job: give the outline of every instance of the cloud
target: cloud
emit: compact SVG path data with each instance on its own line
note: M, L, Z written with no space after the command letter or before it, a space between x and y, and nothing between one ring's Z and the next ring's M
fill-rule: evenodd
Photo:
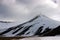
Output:
M3 21L10 21L13 20L15 22L7 25L7 24L3 24L2 22L0 26L3 26L1 28L3 27L3 28L6 28L6 27L8 28L25 22L28 21L37 15L39 15L42 14L48 16L49 17L52 19L54 18L54 19L57 19L57 16L60 17L60 16L57 15L60 15L60 6L59 5L60 5L60 1L58 0L57 3L55 3L55 0L54 1L53 0L0 0L0 20L3 20ZM56 15L56 14L58 14ZM59 18L58 18L60 20ZM5 27L5 26L7 26ZM8 26L10 26L8 27ZM56 18L55 18L56 17ZM16 21L17 21L17 22ZM16 23L15 23L16 22Z
M20 21L22 19L23 20L27 20L33 18L35 16L40 14L41 13L48 16L49 14L51 16L53 12L54 15L55 11L58 12L57 10L59 10L58 7L58 3L55 3L55 1L49 0L0 0L0 5L1 3L0 8L1 8L0 11L0 16L2 11L4 13L2 15L8 15L6 14L11 15L7 18L11 17L13 18L11 18L12 20L14 18L15 20L17 18L18 20L20 17ZM1 9L2 9L2 10L1 11ZM4 12L4 11L5 11L6 12ZM12 16L13 16L15 17L13 17Z

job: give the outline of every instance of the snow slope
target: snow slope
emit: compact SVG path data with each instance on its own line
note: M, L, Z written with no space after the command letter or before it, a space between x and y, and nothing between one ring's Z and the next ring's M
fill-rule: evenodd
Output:
M44 31L47 29L50 30L46 32L48 32L56 28L60 25L60 22L53 20L43 15L39 15L29 21L22 24L20 24L16 26L10 28L3 30L5 29L0 29L0 35L2 36L9 37L13 36L11 37L16 36L33 36L37 35L37 36L42 34L43 33L44 35Z

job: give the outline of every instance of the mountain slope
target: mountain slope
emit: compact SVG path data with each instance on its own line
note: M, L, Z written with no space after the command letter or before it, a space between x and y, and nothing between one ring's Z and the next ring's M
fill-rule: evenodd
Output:
M54 29L49 32L48 31L45 35L44 33L43 36L53 36L60 35L60 26L58 26L58 27Z
M53 20L43 15L39 15L29 21L22 24L20 24L14 27L9 28L2 32L0 32L1 37L3 35L8 37L9 36L35 36L36 35L41 36L45 36L42 34L46 34L46 33L51 31L57 27L59 26L60 22Z

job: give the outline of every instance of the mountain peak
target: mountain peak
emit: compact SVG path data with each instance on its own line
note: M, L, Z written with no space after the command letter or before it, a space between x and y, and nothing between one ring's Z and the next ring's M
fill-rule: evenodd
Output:
M10 36L33 36L38 35L42 36L42 35L47 33L48 32L49 32L58 27L60 23L47 17L44 15L39 15L29 21L26 22L18 25L14 27L9 28L4 31L0 33L0 35ZM10 34L11 35L9 35L9 34Z

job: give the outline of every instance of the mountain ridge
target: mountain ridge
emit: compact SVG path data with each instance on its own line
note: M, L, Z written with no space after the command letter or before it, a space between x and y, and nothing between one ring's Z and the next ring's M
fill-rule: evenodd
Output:
M43 15L39 15L29 21L26 22L18 25L14 27L9 28L4 31L0 33L0 35L10 36L33 36L37 35L40 36L44 36L45 33L49 32L54 29L58 27L59 26L59 22L53 20ZM10 34L11 35L9 35L9 34Z

